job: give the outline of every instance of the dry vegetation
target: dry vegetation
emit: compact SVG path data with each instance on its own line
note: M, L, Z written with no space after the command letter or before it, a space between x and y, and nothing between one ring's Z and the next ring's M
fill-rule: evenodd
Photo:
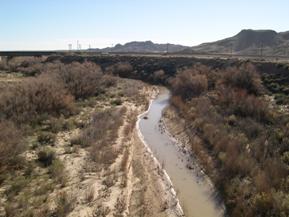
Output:
M113 77L111 74L121 75L132 70L131 66L121 63L111 67L109 71L104 73L99 66L89 62L80 63L64 64L58 62L50 63L45 63L43 58L15 58L0 66L6 73L1 82L0 105L0 194L0 216L122 216L128 208L130 202L128 196L131 190L128 185L128 165L130 157L131 138L137 114L146 107L146 99L141 92L145 85L140 82ZM15 73L17 73L17 82L11 82L14 78Z
M287 160L289 151L288 144L289 139L288 114L279 112L264 96L264 89L259 74L251 64L247 63L237 67L232 67L222 70L213 70L207 67L199 65L179 72L171 83L173 93L172 104L178 111L180 116L185 119L185 126L191 145L191 149L198 157L201 164L214 181L225 202L229 216L289 216L289 178L288 173L289 165Z
M104 73L101 67L90 62L65 64L57 62L46 63L44 58L14 58L7 63L1 63L0 70L6 72L0 83L0 216L125 216L128 212L135 216L166 216L163 211L167 209L167 201L160 201L160 187L152 187L151 183L158 179L152 174L158 170L148 163L149 158L141 149L141 143L137 149L134 128L137 115L147 107L147 99L140 92L145 87L143 83L117 77L135 77L134 67L125 61L106 67ZM173 94L171 102L185 122L185 130L190 141L190 149L197 155L201 165L210 176L221 193L230 216L289 216L289 178L288 174L289 162L289 115L278 110L265 96L266 91L257 72L250 63L215 71L201 64L179 71L174 78L169 78L164 70L158 70L148 75L153 83L169 83Z

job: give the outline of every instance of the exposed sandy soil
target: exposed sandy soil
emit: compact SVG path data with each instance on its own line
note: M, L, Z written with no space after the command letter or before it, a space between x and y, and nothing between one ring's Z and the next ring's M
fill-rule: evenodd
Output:
M131 124L131 120L135 121L138 115L145 111L146 107L146 103L140 105L130 102L126 102L121 105L127 108L123 124L120 128L118 134L118 138L113 145L119 153L114 163L107 169L103 169L99 171L94 169L95 166L88 157L89 153L86 149L79 147L71 151L70 140L79 133L79 128L72 131L61 132L57 134L56 150L57 154L64 164L68 177L68 182L62 190L69 193L75 200L74 210L67 216L73 217L82 216L147 216L154 217L177 216L176 204L176 200L170 191L172 187L165 178L161 168L157 165L139 137L134 122L133 127L129 132L126 128ZM155 95L157 89L148 86L143 90L148 100ZM57 190L50 197L50 201L52 206ZM85 111L86 115L93 114L93 109Z

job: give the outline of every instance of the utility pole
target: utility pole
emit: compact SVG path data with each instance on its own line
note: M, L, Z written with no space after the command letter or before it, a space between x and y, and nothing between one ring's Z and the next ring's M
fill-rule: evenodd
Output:
M169 52L169 43L167 43L166 50L167 55Z
M261 41L260 52L260 56L262 59L263 55L263 43Z
M80 50L81 50L81 43L80 45L79 40L77 40L77 48L75 49Z

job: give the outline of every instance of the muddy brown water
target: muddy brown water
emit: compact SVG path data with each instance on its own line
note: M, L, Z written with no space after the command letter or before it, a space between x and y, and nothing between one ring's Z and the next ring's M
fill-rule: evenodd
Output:
M190 158L187 154L183 153L175 143L176 141L167 134L160 123L163 109L169 104L170 92L166 89L162 89L157 98L153 100L147 113L140 117L139 126L140 132L144 138L145 141L152 151L154 155L163 166L171 180L174 188L175 189L182 208L186 217L219 217L224 216L224 209L223 205L217 202L216 195L208 178L200 177L199 171L195 170L189 169L187 165Z

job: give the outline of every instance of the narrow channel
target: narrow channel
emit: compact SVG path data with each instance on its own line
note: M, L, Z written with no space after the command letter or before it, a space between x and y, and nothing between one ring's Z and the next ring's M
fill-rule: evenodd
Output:
M160 126L160 122L164 108L169 104L170 92L166 89L162 89L157 98L153 100L147 113L140 117L139 126L140 131L143 136L145 141L152 151L154 155L163 166L170 178L177 193L182 209L187 217L219 217L224 216L222 207L217 203L212 189L208 182L203 179L200 179L197 173L187 167L187 156L179 150L175 142Z

